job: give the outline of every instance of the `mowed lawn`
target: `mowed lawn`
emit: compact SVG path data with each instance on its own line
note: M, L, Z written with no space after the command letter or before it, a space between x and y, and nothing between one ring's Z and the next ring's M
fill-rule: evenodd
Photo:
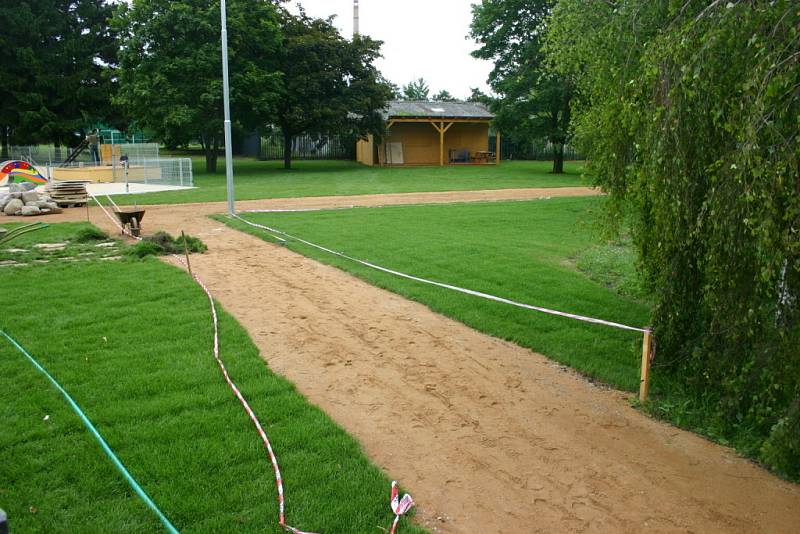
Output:
M29 350L74 397L135 478L181 532L279 532L275 482L267 454L253 426L224 381L212 355L212 326L208 300L200 288L183 272L154 259L107 261L86 259L85 246L74 248L76 261L63 261L64 251L45 264L2 267L4 312L0 317L0 327ZM132 491L55 388L5 338L0 338L0 506L8 513L12 532L162 532L158 519ZM244 330L223 310L220 319L222 356L230 372L270 435L284 475L288 522L294 526L315 532L352 533L379 532L393 520L389 506L390 480L368 461L358 444L297 392L294 386L271 372ZM24 250L37 242L68 242L84 225L55 225L7 245ZM403 519L402 533L423 532Z
M236 200L322 196L441 191L579 186L584 184L581 177L583 162L565 162L566 173L561 175L549 174L553 163L537 161L509 161L497 166L462 166L394 168L368 167L352 161L325 160L321 161L295 161L291 170L284 170L282 162L236 158L234 162L234 179ZM119 195L114 198L119 203L159 204L220 201L226 200L225 160L220 157L218 172L214 174L204 173L205 161L194 157L193 162L195 190L144 194L132 196Z
M416 276L556 310L609 320L637 327L647 326L649 311L644 303L625 297L576 269L574 260L581 252L598 243L592 226L604 199L595 196L520 202L507 202L373 208L296 213L242 214L248 220L280 229L293 235L376 264ZM288 248L345 270L374 284L408 297L477 329L533 349L605 383L631 391L638 387L641 344L641 334L544 314L494 302L386 274L318 250L290 239ZM221 220L269 240L266 233L220 215Z

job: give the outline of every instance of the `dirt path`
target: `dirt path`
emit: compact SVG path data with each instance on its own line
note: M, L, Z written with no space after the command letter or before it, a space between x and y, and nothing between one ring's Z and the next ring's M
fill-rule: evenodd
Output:
M297 384L298 389L359 440L372 460L411 491L419 506L418 521L433 530L446 533L549 532L796 532L800 519L800 488L777 479L724 448L646 417L629 407L624 394L597 388L536 353L479 333L396 295L374 287L337 270L226 227L203 216L225 208L219 203L149 208L144 227L174 232L185 229L208 243L209 253L192 258L193 266L225 308L245 326L271 367ZM554 197L555 193L497 191L303 199L240 203L240 209L271 208L276 209L521 198ZM51 221L85 218L85 211L73 210ZM91 220L111 229L95 207ZM289 507L291 511L291 473L286 473Z

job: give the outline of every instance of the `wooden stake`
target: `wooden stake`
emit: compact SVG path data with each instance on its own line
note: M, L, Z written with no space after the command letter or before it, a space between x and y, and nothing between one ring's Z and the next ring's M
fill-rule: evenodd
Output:
M496 133L496 164L499 165L501 161L501 134L499 130L497 130Z
M645 402L647 399L649 391L649 382L650 364L652 348L651 331L649 330L645 330L643 337L641 372L639 398L640 402Z
M184 231L181 231L184 247L186 262L188 270L191 276L193 276L189 258L188 248L187 241Z

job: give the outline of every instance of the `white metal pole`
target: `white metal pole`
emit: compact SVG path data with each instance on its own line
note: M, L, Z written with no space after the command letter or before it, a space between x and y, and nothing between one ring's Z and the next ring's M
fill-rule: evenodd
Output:
M231 215L235 214L235 205L233 181L233 168L231 138L230 95L228 67L228 53L227 34L226 11L226 4L225 0L221 0L221 31L222 53L224 105L224 126L225 148L227 191L228 211Z

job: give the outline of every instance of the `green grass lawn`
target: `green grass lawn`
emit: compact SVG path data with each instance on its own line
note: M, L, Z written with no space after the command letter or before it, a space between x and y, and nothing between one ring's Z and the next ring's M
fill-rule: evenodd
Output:
M639 327L648 323L648 306L611 288L602 277L603 262L590 261L587 275L575 266L582 253L597 244L591 228L604 200L595 196L534 201L374 208L297 213L245 214L247 220L271 226L354 257L417 276L552 309L604 319ZM630 391L638 389L641 342L641 334L551 316L481 299L382 273L290 240L288 248L348 271L376 285L407 296L479 330L531 348L603 382ZM220 216L232 225L266 238L264 232Z
M154 259L68 262L54 259L48 263L1 267L4 307L0 327L29 350L74 397L128 469L181 532L284 532L277 525L276 489L268 457L251 422L224 381L211 353L212 327L206 294L183 272ZM12 532L152 532L162 530L157 518L134 494L57 391L19 352L2 338L0 346L0 505L9 515ZM288 522L297 528L332 533L378 532L390 524L389 481L363 454L358 443L336 426L322 411L308 403L290 383L270 372L243 328L223 310L220 319L222 356L232 376L267 429L278 456L285 481ZM8 245L25 249L37 241L70 243L61 257L84 257L74 237L86 224L56 225ZM403 519L402 533L423 532Z
M582 162L566 162L565 167L566 173L562 175L549 174L552 162L530 161L508 161L498 166L464 166L392 168L369 167L350 161L295 161L292 170L284 170L281 162L237 158L234 162L236 200L320 196L467 190L579 186L584 184L581 178ZM226 182L223 159L219 159L219 172L215 174L204 173L205 161L196 157L193 161L195 190L144 194L132 196L119 195L114 198L119 203L159 204L218 201L226 200Z

